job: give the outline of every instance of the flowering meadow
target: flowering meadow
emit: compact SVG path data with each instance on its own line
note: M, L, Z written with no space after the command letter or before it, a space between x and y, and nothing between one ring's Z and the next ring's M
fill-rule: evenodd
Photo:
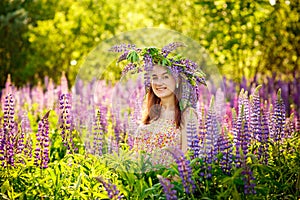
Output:
M187 130L189 151L186 155L178 149L168 149L176 162L170 166L153 165L145 154L134 158L132 150L134 132L137 128L141 115L144 88L141 81L136 87L112 85L103 81L94 81L87 85L79 81L70 91L66 77L62 74L60 85L55 85L51 79L45 78L44 82L32 87L15 88L9 76L1 95L0 130L0 199L205 199L300 199L300 120L299 116L300 102L300 81L284 82L274 77L257 77L251 81L244 79L240 85L224 78L224 89L213 90L199 99L198 122L188 121Z

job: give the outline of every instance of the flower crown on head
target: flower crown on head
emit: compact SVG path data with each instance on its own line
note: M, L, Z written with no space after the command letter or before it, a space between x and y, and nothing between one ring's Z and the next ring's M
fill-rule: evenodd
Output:
M180 76L182 81L182 87L183 95L181 100L181 104L182 109L188 105L188 104L194 107L198 98L198 91L200 85L206 85L205 79L205 75L196 63L190 60L183 57L179 54L170 53L179 47L185 47L186 45L180 42L175 42L167 45L162 48L150 47L146 47L142 49L130 44L126 45L127 44L116 45L112 47L109 51L118 52L123 52L118 59L116 63L128 61L126 65L122 72L122 76L129 72L145 72L144 77L145 82L144 83L147 90L150 88L150 72L153 68L154 64L165 66L171 72L173 76L178 77Z

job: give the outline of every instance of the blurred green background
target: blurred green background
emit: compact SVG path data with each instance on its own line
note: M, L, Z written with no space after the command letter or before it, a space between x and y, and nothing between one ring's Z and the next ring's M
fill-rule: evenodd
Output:
M219 0L215 1L203 0L174 0L170 1L150 0L137 1L133 0L122 1L116 0L0 0L0 86L3 87L8 74L12 74L12 80L17 87L29 83L33 85L46 76L51 77L55 82L59 82L62 71L66 71L67 77L71 84L74 82L80 66L89 52L95 48L100 42L110 38L117 34L138 28L151 27L159 27L177 31L199 42L208 52L213 61L218 67L223 75L238 82L244 76L249 80L256 74L269 75L274 72L281 74L281 79L290 80L300 75L300 0L265 0L253 1L247 0L239 1Z

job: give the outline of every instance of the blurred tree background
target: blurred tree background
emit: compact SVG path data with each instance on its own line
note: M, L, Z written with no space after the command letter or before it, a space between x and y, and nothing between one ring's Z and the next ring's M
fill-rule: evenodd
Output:
M250 80L257 73L269 75L274 72L281 74L282 79L290 80L300 75L300 0L262 0L258 1L242 0L238 1L224 0L211 1L207 0L174 0L170 1L148 0L141 1L131 0L124 1L114 0L0 0L0 86L3 87L8 73L12 75L12 80L18 87L27 83L33 84L47 76L58 82L62 71L66 71L67 79L73 84L80 65L89 52L102 41L110 38L115 34L139 28L150 27L157 27L175 30L199 42L208 52L213 60L217 65L223 75L236 81L240 81L243 76Z

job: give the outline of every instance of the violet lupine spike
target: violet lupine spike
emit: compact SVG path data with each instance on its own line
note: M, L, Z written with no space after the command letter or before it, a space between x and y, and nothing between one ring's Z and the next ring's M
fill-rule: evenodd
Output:
M122 71L122 76L126 75L127 73L128 72L133 70L136 69L136 64L132 63L129 63L129 65L128 63Z
M184 43L180 42L175 42L171 43L167 45L162 48L162 53L164 57L167 57L169 53L173 51L179 47L185 47L186 45Z
M205 110L204 105L202 105L200 110L201 112L199 114L199 120L198 125L199 123L198 132L198 137L200 141L199 141L200 143L198 144L203 144L205 140L206 132L206 128L205 123L206 125L205 117L206 119L205 114ZM205 153L201 147L200 150L199 156L202 157L202 155L205 155Z
M274 105L274 109L272 117L272 135L275 142L281 142L282 138L283 140L284 134L285 116L285 106L281 97L281 90L279 89L277 94L277 98Z
M107 132L107 128L108 124L107 119L108 107L104 105L100 104L99 109L100 107L100 119L101 127L103 128L103 132L105 133Z
M233 140L235 148L236 153L235 156L235 163L237 168L241 167L241 144L242 126L242 118L240 114L234 123L233 126L233 132L234 140ZM241 114L243 111L243 106L241 106Z
M196 114L192 112L194 111L192 110L189 111L187 118L187 125L186 129L187 137L188 148L193 152L193 158L195 158L199 156L199 152L200 150L198 134L197 127L197 121Z
M260 136L262 131L261 122L261 108L260 104L259 89L263 86L259 85L260 86L256 87L251 97L250 106L251 113L250 116L250 128L253 134L253 139L258 140Z
M65 147L66 145L68 152L69 153L75 150L74 148L73 150L74 145L72 132L71 127L72 120L71 117L71 95L69 94L61 94L60 99L60 107L59 105L60 113L60 119L59 119L61 131L62 141Z
M9 95L5 96L4 105L3 127L3 132L1 140L0 151L0 160L2 160L2 165L6 167L10 166L14 166L14 157L15 149L14 147L16 135L16 130L14 118L15 114L14 107L15 102L14 97L12 94L7 94Z
M244 194L247 195L252 194L256 194L255 185L254 181L255 179L253 175L253 173L249 167L245 167L247 168L242 171L242 175L244 175L243 179L244 185Z
M144 79L144 83L146 88L149 88L151 83L150 78L150 72L152 71L153 67L152 58L149 54L145 54L143 60L144 58L144 72L145 70Z
M259 151L259 156L260 160L262 163L267 165L268 163L269 153L268 155L269 149L268 151L269 146L269 144L268 146L270 136L269 129L268 114L266 110L268 110L267 107L267 103L266 101L262 111L261 112L261 117L262 133L261 137L259 141L260 142Z
M124 60L126 60L129 52L129 50L125 50L118 59L117 62L118 63Z
M165 178L160 175L156 176L158 177L159 181L163 188L164 193L166 196L166 200L177 200L177 199L176 192L177 194L176 190L172 189L174 188L174 186L168 178Z
M219 135L219 131L216 113L214 109L214 96L212 96L210 104L210 107L207 115L206 124L207 133L206 140L206 148L208 149L207 158L209 163L212 163L212 161L214 158L215 154L214 147L216 146L218 139Z
M49 135L49 123L48 119L50 112L51 111L48 111L38 124L38 131L36 135L36 140L37 140L35 152L34 161L35 165L40 167L44 169L48 167L49 157L49 140L50 142Z
M103 129L101 125L101 113L99 109L97 109L94 117L93 124L93 148L92 153L95 155L97 155L101 156L103 152L102 153L103 143Z
M115 52L120 52L127 51L131 49L136 49L136 46L133 44L121 44L119 45L115 45L111 47L108 51Z
M101 177L96 177L95 179L102 184L106 191L107 191L109 199L113 200L117 200L122 199L122 195L120 195L120 191L117 189L116 185L109 182L110 181L106 181Z
M233 146L228 137L228 136L221 135L219 139L219 150L222 154L222 158L220 160L220 165L222 170L225 174L230 175L231 172L233 159L232 158Z
M119 114L120 113L119 109L121 108L117 108L116 112L115 113L112 118L113 118L113 124L114 134L114 138L112 142L113 147L112 150L116 152L118 152L119 148L120 141L121 139L121 135L120 135L122 131L121 129L122 125L122 122L121 122Z
M193 180L192 179L192 170L190 166L190 161L186 159L185 155L184 154L181 150L177 148L172 148L174 149L167 149L167 150L174 158L177 164L180 177L181 177L182 183L186 193L189 194L193 192L195 188L195 185Z

